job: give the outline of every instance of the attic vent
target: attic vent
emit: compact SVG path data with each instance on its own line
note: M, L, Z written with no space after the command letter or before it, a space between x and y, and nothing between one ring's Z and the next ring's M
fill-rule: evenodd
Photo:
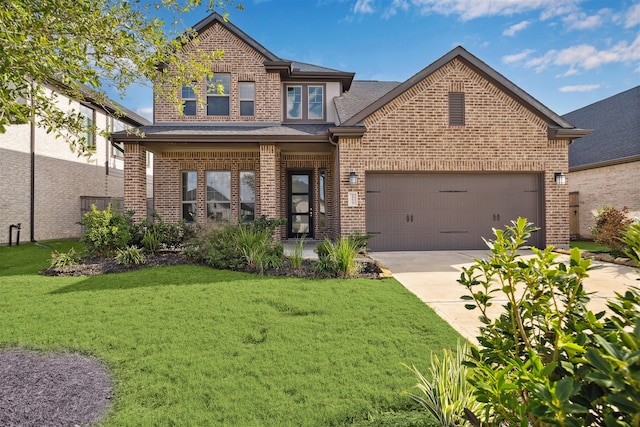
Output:
M464 92L449 92L448 96L449 100L449 126L465 126L465 99Z

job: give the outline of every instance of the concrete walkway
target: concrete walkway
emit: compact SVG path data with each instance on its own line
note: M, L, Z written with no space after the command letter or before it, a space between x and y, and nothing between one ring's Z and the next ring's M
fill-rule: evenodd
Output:
M459 298L467 292L465 288L457 282L463 267L470 267L476 258L485 258L489 256L489 251L429 251L427 252L370 252L369 256L391 271L394 278L432 308L457 331L466 338L474 342L481 324L478 319L479 311L469 311L464 306L465 302ZM596 312L605 310L607 300L613 299L616 292L624 293L629 286L640 286L640 270L630 267L593 261L594 269L589 272L589 276L584 283L586 292L596 292L591 297L589 308ZM496 300L494 306L498 312L505 301ZM560 255L560 261L568 262L568 256ZM524 252L522 256L530 256L531 252Z

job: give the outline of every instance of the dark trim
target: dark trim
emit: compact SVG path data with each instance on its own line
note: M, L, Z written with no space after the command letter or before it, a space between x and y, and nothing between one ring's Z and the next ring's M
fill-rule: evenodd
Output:
M577 166L573 167L569 167L569 172L575 172L592 169L617 165L628 163L636 162L640 162L640 154L638 155L630 156L622 158L614 159L606 161Z
M568 129L564 128L548 127L548 139L553 140L572 140L577 139L591 134L594 130L586 129L582 129L572 128Z
M289 169L287 172L286 192L287 196L287 238L301 238L303 235L310 239L314 239L314 219L313 210L315 206L315 195L314 169L302 169L298 170L294 169ZM292 206L291 202L293 194L302 195L307 194L309 202L309 210L307 214L301 214L309 216L309 233L292 233L292 218L294 214L292 211ZM308 193L293 193L291 186L291 179L292 175L307 175L309 179L308 184ZM300 215L300 212L295 214Z
M329 128L329 134L332 138L334 136L343 137L353 137L357 138L362 137L365 133L367 129L363 126L353 126L351 127L337 127Z
M170 134L161 134L157 135L151 134L147 134L143 137L135 135L119 135L113 139L117 142L132 143L154 142L177 143L227 143L231 142L238 143L249 143L278 142L287 143L294 142L327 143L327 133L314 135L227 135L185 134L178 135Z

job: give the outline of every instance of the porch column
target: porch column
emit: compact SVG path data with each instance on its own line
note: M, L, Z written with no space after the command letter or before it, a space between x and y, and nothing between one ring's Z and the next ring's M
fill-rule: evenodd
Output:
M278 218L277 202L278 198L277 185L278 180L277 171L277 163L276 148L275 144L260 144L260 215L265 215L267 218L274 219Z
M133 219L138 221L147 218L147 200L146 157L146 148L136 143L126 143L124 146L124 211L134 211Z

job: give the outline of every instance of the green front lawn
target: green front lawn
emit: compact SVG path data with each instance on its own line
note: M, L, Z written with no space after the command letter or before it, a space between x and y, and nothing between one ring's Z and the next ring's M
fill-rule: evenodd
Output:
M416 423L417 415L407 410L413 406L402 393L416 382L401 363L414 363L426 373L430 351L454 347L460 336L431 310L394 280L317 280L265 277L189 265L154 268L126 273L89 277L43 277L36 272L48 266L50 249L27 244L16 247L0 247L0 347L18 347L49 351L71 350L95 356L108 365L115 383L115 398L104 426L176 425L195 426L295 426L384 425L436 425L429 422ZM72 242L59 242L52 245L59 250L67 250Z

